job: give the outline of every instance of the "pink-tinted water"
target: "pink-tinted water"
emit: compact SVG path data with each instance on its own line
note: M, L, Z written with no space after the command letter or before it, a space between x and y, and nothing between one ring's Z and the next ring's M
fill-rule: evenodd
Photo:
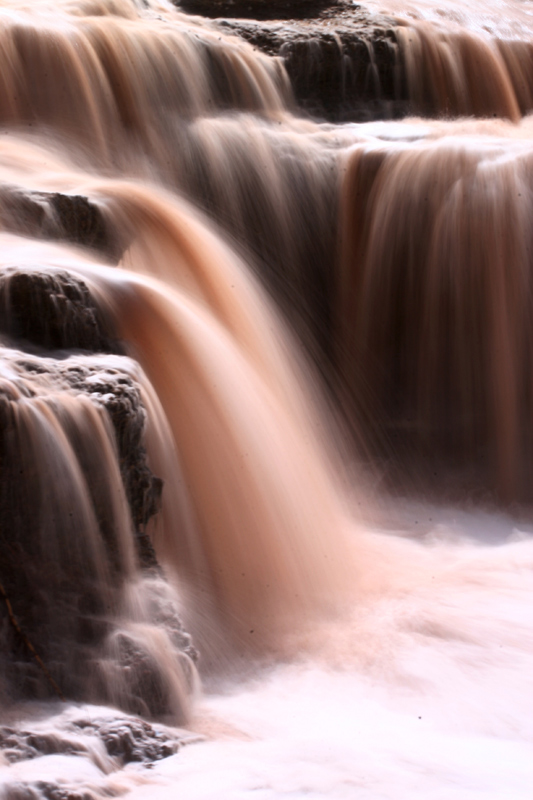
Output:
M447 4L438 30L415 22L398 35L409 58L411 96L425 114L494 114L502 120L433 122L427 120L332 127L290 117L291 98L282 64L222 35L208 23L186 19L165 2L104 1L25 4L14 0L0 4L4 58L0 171L3 184L87 195L102 206L125 248L118 269L74 248L1 234L1 265L68 269L82 278L124 342L147 409L147 443L152 468L165 479L162 514L151 529L156 550L183 601L183 613L203 652L206 692L192 710L190 728L207 739L148 769L111 760L98 742L0 767L4 797L105 796L219 798L529 797L531 782L531 529L528 512L473 511L464 493L458 506L386 499L378 481L399 449L416 445L415 460L422 474L432 456L450 458L460 485L464 465L481 458L482 485L505 499L529 496L529 385L531 122L517 120L529 108L527 8L506 4L504 14L515 43L506 45L495 22L486 33L468 19L447 25L458 8ZM180 714L191 688L161 627L149 623L152 602L179 603L173 587L139 579L119 508L125 502L112 456L113 436L97 411L65 393L63 418L48 414L39 462L64 464L68 480L57 482L55 499L76 493L77 527L88 528L87 546L97 566L99 544L85 490L59 423L83 412L91 445L98 445L123 548L123 591L113 610L120 626L158 662ZM268 247L251 257L248 248L257 241L270 244L279 268L273 294L286 279L297 299L331 291L332 317L321 311L319 326L331 358L330 386L317 388L313 371L254 275ZM121 712L72 703L63 708L23 706L5 717L16 728L80 738L72 720L120 717ZM259 234L245 241L244 256L178 194L210 195L217 218L234 235L252 220ZM363 449L353 451L324 411L332 397L338 398ZM110 704L123 698L111 638L107 653ZM310 280L304 241L327 242ZM340 204L340 259L336 262L335 210Z

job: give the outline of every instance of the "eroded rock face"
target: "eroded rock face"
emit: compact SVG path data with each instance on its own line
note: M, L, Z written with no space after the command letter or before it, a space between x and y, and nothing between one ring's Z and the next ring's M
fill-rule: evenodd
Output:
M138 365L126 356L108 351L120 349L82 279L63 270L12 268L0 272L0 322L10 347L0 347L0 691L6 699L61 697L111 703L128 711L154 717L174 713L177 720L186 718L181 700L194 691L196 653L180 619L177 602L160 569L145 525L159 510L163 483L149 468L144 440L147 419L142 400L143 375ZM159 663L158 650L161 645L167 655L165 665Z
M64 270L9 268L0 271L0 330L19 345L34 352L83 350L92 353L113 353L119 355L123 352L121 344L112 334L109 321L105 319L82 279ZM89 359L63 360L34 358L24 361L30 375L47 374L46 383L58 384L66 391L75 390L85 394L104 408L113 426L124 485L132 516L143 566L154 566L155 558L150 542L142 530L152 516L157 513L163 483L152 474L147 465L143 439L146 420L139 389L131 375L131 366L126 358L123 363L129 365L130 373L121 373L119 358L117 367L102 367Z
M0 219L4 230L15 233L51 240L55 240L96 250L113 263L119 262L123 247L107 218L103 208L84 196L55 193L28 191L18 187L0 184Z
M265 53L282 56L298 106L313 115L336 121L362 120L400 117L406 112L407 104L403 97L401 64L398 47L391 22L385 18L372 17L352 7L348 10L336 6L334 14L332 9L311 20L286 22L258 22L246 20L224 20L219 23L226 32L234 32Z
M282 2L267 3L261 0L242 2L195 0L182 0L180 7L184 10L220 19L219 24L225 33L234 33L269 55L282 56L298 106L312 115L334 121L364 120L402 117L409 111L404 76L393 20L382 15L373 15L348 0L333 2Z
M83 663L89 649L108 632L108 608L118 610L120 590L134 568L135 556L127 539L133 537L141 565L150 568L158 567L151 545L144 532L144 524L157 511L163 483L150 472L143 444L145 415L130 359L119 357L74 356L59 360L4 349L0 351L2 378L0 389L0 581L4 595L0 600L4 647L1 660L10 661L15 652L15 663L4 663L3 674L13 672L12 681L21 687L22 696L40 695L41 671L7 611L7 600L21 629L46 663L56 663L54 672L63 676L57 683L78 695L77 680L68 669L74 653ZM27 661L31 667L25 681L20 661Z
M317 15L325 8L336 7L338 4L337 0L174 0L175 4L187 12L209 17L248 18L259 20L282 19L306 19Z
M0 332L8 335L12 339L29 343L46 350L84 350L97 353L121 353L122 349L118 341L109 334L109 327L93 300L86 284L79 278L63 270L27 269L10 267L0 270Z
M141 719L129 716L101 718L78 712L78 716L61 724L53 731L48 731L39 726L16 728L8 726L0 726L0 751L9 764L55 754L98 756L93 752L94 744L101 743L109 757L119 760L122 765L133 762L153 763L177 752L182 741L186 742L194 737L159 725L155 725Z
M103 775L111 773L129 763L142 763L149 766L155 762L174 754L184 746L202 740L201 736L160 724L148 722L137 717L89 706L81 708L72 707L50 719L28 719L15 726L3 725L0 729L0 752L9 765L42 757L44 765L48 756L67 755L83 764L92 764ZM81 787L74 770L62 776L60 780L36 780L29 769L27 780L18 780L2 786L2 799L13 800L92 800L103 795L95 789L96 794Z

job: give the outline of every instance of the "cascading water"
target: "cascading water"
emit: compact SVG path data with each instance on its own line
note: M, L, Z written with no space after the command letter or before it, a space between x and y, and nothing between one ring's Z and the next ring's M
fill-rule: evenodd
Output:
M0 283L2 326L8 339L15 334L28 352L2 348L2 597L5 602L3 662L4 704L23 698L50 696L99 699L145 714L171 714L184 721L195 680L194 651L179 621L177 599L161 581L143 528L159 506L160 484L148 468L141 443L146 422L142 402L142 387L146 380L135 364L123 356L74 354L63 349L112 351L115 343L104 335L100 315L92 304L86 286L71 273L60 270L25 267L19 262L16 267L3 267ZM161 647L174 655L162 664L151 641L162 603L175 608L159 635ZM46 357L33 351L49 350ZM131 602L132 586L137 599Z
M449 3L438 12L426 4L382 7L352 43L354 8L344 0L298 11L300 22L239 23L186 15L167 0L0 0L0 631L1 797L8 800L115 797L306 797L528 797L531 783L531 525L530 324L531 197L532 24L526 8L508 3L504 15ZM424 119L332 124L297 115L304 88L335 119L422 114ZM196 734L209 740L166 759ZM318 85L309 87L309 52ZM476 511L467 505L471 496L483 498ZM187 724L192 735L167 726Z
M381 433L386 426L396 448L417 446L441 464L448 459L483 470L484 479L508 499L530 499L529 373L531 326L530 292L531 254L531 147L526 138L531 124L521 126L523 139L513 142L517 128L470 122L459 132L457 124L445 123L409 143L368 148L357 146L348 155L344 202L344 249L339 301L341 307L340 344L341 371L345 377L351 374L352 396L357 397L359 375L365 375L367 396L361 400L372 420L371 427Z

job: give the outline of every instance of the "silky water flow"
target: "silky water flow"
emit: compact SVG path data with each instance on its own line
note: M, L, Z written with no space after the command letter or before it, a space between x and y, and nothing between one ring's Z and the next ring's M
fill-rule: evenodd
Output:
M531 220L533 208L532 21L522 3L464 9L461 3L367 4L387 16L398 46L399 90L415 118L336 125L301 117L281 58L263 55L210 20L183 15L167 0L1 0L0 5L0 471L1 797L10 800L74 798L285 798L523 798L530 797L533 687L531 678L533 530L531 515ZM58 196L87 199L100 216L108 245L85 249L57 220Z

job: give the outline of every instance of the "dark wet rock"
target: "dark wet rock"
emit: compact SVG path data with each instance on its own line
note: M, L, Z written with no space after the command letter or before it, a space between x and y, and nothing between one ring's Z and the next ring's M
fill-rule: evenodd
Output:
M136 718L125 718L127 719L93 720L85 724L81 720L75 724L85 733L89 731L103 742L109 756L120 759L122 763L139 762L152 762L166 758L176 753L180 746L180 740L163 728L155 726L143 720Z
M29 191L14 186L2 185L0 189L0 219L4 230L14 233L63 242L96 250L113 263L119 262L123 247L102 206L84 196L58 193Z
M227 33L235 33L266 54L282 57L291 82L297 104L311 114L337 122L344 121L399 117L407 113L408 107L399 50L394 29L394 20L378 15L371 15L362 8L347 2L338 2L304 20L293 18L289 21L258 21L251 19L221 19L219 25Z
M140 387L132 375L132 361L116 356L110 359L78 356L57 360L53 358L13 353L9 358L9 363L16 368L19 379L19 389L25 398L38 398L41 393L63 392L67 395L83 395L105 412L113 430L122 479L138 543L139 555L142 566L152 568L158 566L153 549L144 529L149 520L159 511L163 483L148 467L144 439L146 415L142 401ZM4 459L0 495L0 516L5 526L9 526L9 500L19 486L24 491L17 467ZM3 391L0 386L0 423L6 435L0 439L0 451L3 443L7 446L7 435L14 422L9 420L9 410L6 400L11 400L8 386ZM112 550L113 530L103 532ZM101 523L105 530L112 523L106 519L102 507ZM83 443L75 440L78 458L83 455ZM91 464L86 462L87 480L91 480ZM31 525L31 508L25 520L26 525ZM14 351L3 351L4 357ZM12 489L6 488L12 483Z
M110 255L113 259L117 254L117 243L113 240L109 226L100 207L83 196L54 193L46 197L51 207L57 230L57 237L71 243L91 248ZM54 233L53 227L50 236Z
M69 711L66 717L54 718L54 731L43 730L43 724L26 723L18 728L5 726L0 727L0 753L10 764L45 756L60 754L83 757L89 760L106 773L132 762L148 765L173 755L183 746L203 739L187 731L149 723L136 717L126 716L108 716L76 715ZM4 784L0 795L3 800L95 800L95 795L86 789L69 783L66 777L64 781L58 782L41 780ZM106 795L111 793L107 787Z
M182 732L155 725L136 717L123 716L114 718L87 718L80 717L67 724L64 729L46 732L6 726L0 727L0 751L9 764L50 755L94 755L93 741L102 743L108 755L113 758L120 759L121 763L140 762L151 763L174 754L178 751L181 741L187 741L193 737Z
M137 639L126 632L121 631L115 637L113 642L115 661L119 665L123 678L122 695L120 699L120 705L131 713L154 718L159 718L168 713L169 701L169 692L153 654L140 644ZM133 739L129 733L128 737L121 742L123 746L131 742L133 748Z
M151 606L150 617L155 624L165 630L176 649L183 653L194 663L198 662L199 654L192 642L192 638L185 630L179 614L179 610L176 605L174 596L166 591L166 585L161 581L153 581L149 587L149 591Z
M304 19L315 16L320 13L323 9L338 6L337 0L173 0L181 9L189 13L211 17L247 18L259 20L281 19L285 20L294 19Z
M68 386L86 394L106 411L112 424L117 445L120 468L134 526L140 562L144 568L157 568L157 561L151 542L144 529L149 520L159 511L163 486L162 480L154 475L148 466L144 440L146 417L139 386L127 371L122 371L115 366L100 368L90 364L86 366L79 362L73 363L65 362L61 373Z
M23 269L4 268L0 273L0 329L19 345L30 343L38 349L69 351L74 350L121 354L121 344L110 333L110 322L104 319L87 286L81 279L63 270ZM143 443L146 421L139 388L131 376L114 369L105 368L77 361L48 359L41 361L37 358L26 363L30 375L48 373L66 389L75 389L86 394L105 409L113 425L118 451L120 467L135 530L140 560L144 567L157 568L157 563L152 544L144 529L148 521L159 509L163 482L151 473L146 462L146 453Z
M81 279L63 270L23 269L13 267L0 270L0 332L7 334L11 339L24 340L46 350L85 350L91 352L118 353L122 351L118 342L109 332L110 326L93 300L86 284Z
M132 714L154 719L167 717L176 697L176 689L182 695L193 696L197 687L197 675L195 665L198 654L183 626L173 594L162 580L145 581L144 589L149 601L149 618L153 625L166 633L180 667L180 689L168 682L168 674L160 669L161 651L153 648L154 640L142 640L135 628L118 630L107 640L106 662L102 662L102 668L116 689L113 699L116 705ZM120 676L120 681L113 680L115 675Z
M3 725L0 729L0 751L3 757L10 763L33 759L42 756L60 754L76 755L87 753L87 748L83 742L60 732L39 732L23 730Z
M132 531L141 567L159 575L160 570L144 525L159 510L162 482L149 470L144 445L145 413L132 361L119 356L76 356L60 360L2 350L0 390L0 677L9 696L44 698L59 691L71 697L86 697L87 665L93 651L110 634L110 613L118 612L119 594L125 578L122 551L116 528L118 518L125 510L117 500L101 452L102 444L84 424L91 407L96 408L112 444L114 439L125 496L131 508ZM46 456L60 448L77 456L72 463ZM76 486L89 495L90 509L81 508ZM104 559L95 556L95 547L104 547L107 553ZM96 522L99 540L89 531Z
M26 351L3 348L0 352L0 693L10 699L62 697L114 704L126 711L153 717L174 714L176 719L186 719L173 687L173 670L190 678L190 693L194 692L196 652L182 624L174 596L165 580L146 527L160 508L163 483L148 466L145 444L146 414L142 399L142 375L138 366L123 354L84 281L65 270L9 267L0 272L0 325L6 342L20 344ZM153 654L151 626L157 627L175 658L161 665ZM35 738L26 740L23 757L32 757L29 748L42 753L55 747L53 737L38 742ZM136 606L124 605L125 591L135 580ZM142 626L130 637L128 615ZM17 749L5 743L6 758L12 758ZM127 653L116 644L120 641L134 643ZM34 787L41 797L59 796ZM183 684L183 707L188 688Z

